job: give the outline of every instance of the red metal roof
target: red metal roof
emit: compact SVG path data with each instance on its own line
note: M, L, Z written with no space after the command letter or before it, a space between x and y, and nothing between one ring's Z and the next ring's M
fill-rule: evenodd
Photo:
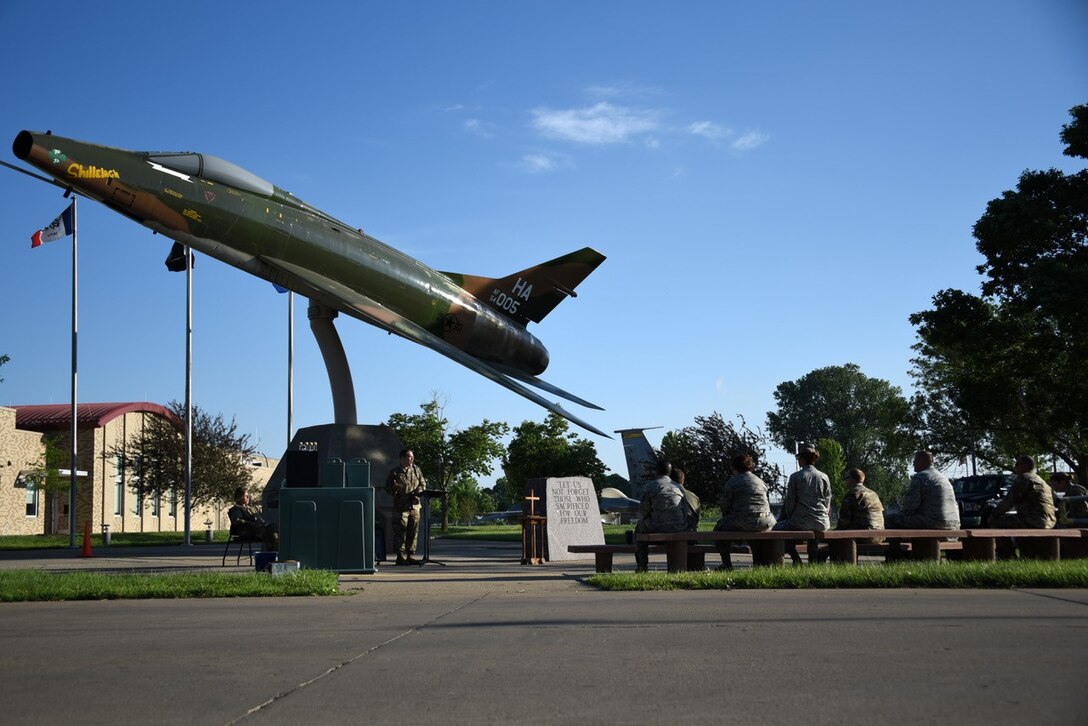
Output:
M113 403L79 403L77 407L77 427L101 427L112 420L129 412L141 412L157 414L169 419L176 419L173 413L163 406L148 402L117 402ZM44 432L71 427L71 404L61 404L10 406L16 410L16 428Z

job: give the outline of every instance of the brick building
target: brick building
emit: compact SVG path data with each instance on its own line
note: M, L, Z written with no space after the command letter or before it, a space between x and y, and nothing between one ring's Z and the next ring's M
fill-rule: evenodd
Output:
M89 521L93 532L101 532L103 523L109 525L111 532L184 531L184 503L182 498L141 496L111 453L140 430L149 416L176 418L169 410L157 404L144 402L80 404L77 409L77 468L76 525L78 534ZM68 493L48 495L35 489L27 474L44 466L45 451L44 438L49 436L62 449L69 449L71 433L71 409L70 404L0 407L0 534L48 534L69 532ZM225 514L232 502L225 502L215 507L194 507L190 519L191 532L203 530L205 521L211 520L215 529L225 529L228 525ZM263 489L278 461L259 456L253 460L253 491Z

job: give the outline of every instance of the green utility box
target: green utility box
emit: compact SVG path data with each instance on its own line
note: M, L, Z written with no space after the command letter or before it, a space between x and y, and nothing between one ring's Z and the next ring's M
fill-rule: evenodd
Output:
M368 460L361 458L353 458L346 465L341 459L331 458L321 464L320 469L320 487L370 487L370 466Z
M337 458L331 458L321 463L320 468L320 486L336 488L345 486L345 469L343 461Z
M374 489L370 487L345 487L341 485L312 488L284 487L280 494L280 561L297 560L303 569L322 569L345 573L375 573L374 532Z
M346 475L345 486L350 487L367 487L371 486L370 479L370 464L365 458L352 458L346 466Z

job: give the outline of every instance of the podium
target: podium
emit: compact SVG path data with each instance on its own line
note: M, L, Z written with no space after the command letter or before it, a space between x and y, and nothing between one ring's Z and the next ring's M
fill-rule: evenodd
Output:
M444 490L436 490L426 489L419 493L421 501L421 512L419 528L420 546L420 565L430 562L443 566L447 564L430 559L431 498L448 499L448 492Z

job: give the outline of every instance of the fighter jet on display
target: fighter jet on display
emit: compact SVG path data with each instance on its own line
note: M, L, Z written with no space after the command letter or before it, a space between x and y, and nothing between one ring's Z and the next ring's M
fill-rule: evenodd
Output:
M309 205L263 179L225 160L201 153L129 151L23 130L12 143L15 156L49 175L57 184L97 201L160 234L265 280L438 352L599 436L608 435L523 384L591 408L601 408L537 378L548 366L549 354L540 340L526 330L528 322L540 322L606 258L589 247L497 279L447 272L440 272Z

